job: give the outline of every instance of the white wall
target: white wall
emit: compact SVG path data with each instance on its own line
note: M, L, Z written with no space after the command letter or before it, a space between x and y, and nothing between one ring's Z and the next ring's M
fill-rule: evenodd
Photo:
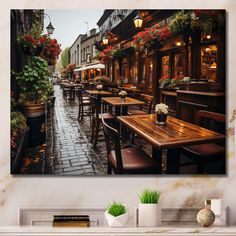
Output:
M201 206L205 198L222 197L227 205L230 206L232 215L232 223L236 224L236 205L234 189L236 185L236 160L232 153L233 149L233 138L231 134L229 138L228 163L228 176L216 178L202 177L181 177L177 178L171 177L83 177L12 177L9 173L9 103L9 83L10 59L9 54L10 50L9 41L10 43L9 9L26 8L68 8L72 6L79 8L95 9L98 5L94 5L94 1L83 1L71 0L68 5L68 1L63 1L51 0L50 2L39 0L30 1L26 0L14 0L5 2L5 7L1 2L1 14L0 29L1 33L0 42L0 105L1 111L0 124L0 226L13 225L17 223L17 211L18 207L56 207L54 206L66 207L105 206L110 200L118 200L123 201L130 207L135 206L138 202L138 198L137 194L144 188L148 187L159 189L162 193L161 201L164 207L194 207ZM135 0L130 1L124 0L115 1L105 0L100 0L100 7L107 8L199 8L225 8L228 12L228 50L227 67L229 84L228 87L228 119L230 119L232 114L233 109L235 109L236 89L235 76L236 78L235 38L236 8L234 0L209 1L203 0L195 1L183 0L174 1L168 0L163 1L151 0L140 0L137 5ZM234 125L231 121L229 128Z

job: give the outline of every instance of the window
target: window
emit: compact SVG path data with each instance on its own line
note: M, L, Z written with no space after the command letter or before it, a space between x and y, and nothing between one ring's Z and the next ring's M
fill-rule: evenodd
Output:
M216 81L216 74L217 66L216 62L217 56L217 46L214 44L210 45L206 45L201 47L201 79L204 79L212 81Z
M153 75L153 62L152 58L149 62L149 76L148 87L151 88L152 87Z
M92 50L91 55L92 53L92 58L96 57L97 53L96 45L94 45L96 44L92 45Z
M76 55L76 51L75 49L74 56L74 64L78 64L76 62L76 57L77 59Z
M169 60L169 56L163 56L162 59L161 63L162 67L161 65L162 71L161 76L164 78L168 78L170 75L170 71L169 64L170 64Z
M90 54L90 46L87 46L86 53L86 54Z
M79 51L80 53L80 48L78 44L77 46L77 64L80 64L80 56L79 53L80 55Z
M183 75L184 71L183 70L183 54L181 53L177 53L179 54L175 54L174 57L174 77L179 77L177 76Z
M82 56L83 60L82 58L83 62L86 58L85 53L85 48L83 48L83 58Z

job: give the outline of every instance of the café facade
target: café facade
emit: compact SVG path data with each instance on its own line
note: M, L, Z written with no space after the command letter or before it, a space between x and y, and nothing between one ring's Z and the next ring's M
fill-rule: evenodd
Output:
M153 95L155 103L163 102L169 106L169 110L171 114L189 122L194 123L195 115L198 110L207 110L225 114L225 10L127 10L105 10L103 14L97 23L101 32L104 49L99 55L100 60L105 64L105 74L115 83L131 87L146 94Z

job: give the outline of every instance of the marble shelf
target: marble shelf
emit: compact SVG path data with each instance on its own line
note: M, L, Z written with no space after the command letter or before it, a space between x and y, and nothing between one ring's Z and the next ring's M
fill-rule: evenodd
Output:
M117 228L101 227L79 228L63 228L41 227L0 227L0 236L57 236L69 236L73 235L74 236L78 235L97 236L136 236L134 235L142 236L146 235L155 236L194 236L199 235L210 236L214 235L215 236L232 236L232 235L236 236L236 227L210 227L206 228L202 227L166 227L160 226L162 227L150 228L131 227Z

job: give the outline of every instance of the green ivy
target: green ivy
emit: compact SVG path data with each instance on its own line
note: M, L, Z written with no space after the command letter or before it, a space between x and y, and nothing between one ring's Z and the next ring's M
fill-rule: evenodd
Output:
M22 72L18 73L16 73L16 78L20 91L20 96L19 103L24 104L40 103L44 103L47 101L48 97L48 90L50 86L49 76L50 74L49 68L46 60L45 60L40 57L35 57L35 56L30 59L30 61L24 67Z

